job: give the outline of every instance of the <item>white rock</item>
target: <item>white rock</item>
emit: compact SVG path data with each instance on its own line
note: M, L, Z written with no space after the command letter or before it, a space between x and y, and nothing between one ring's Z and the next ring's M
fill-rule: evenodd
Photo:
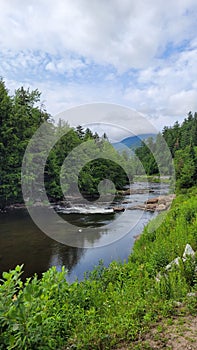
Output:
M186 296L191 297L196 297L197 295L195 292L191 292L186 294L188 295Z
M187 243L183 254L183 260L184 262L187 258L187 256L191 256L194 257L195 253L191 246L188 244Z
M160 282L161 278L161 273L159 272L155 278L156 280L156 282Z
M175 265L179 266L179 264L181 260L181 259L182 258L178 257L176 258L171 262L167 265L165 269L168 270L169 270Z
M166 210L166 205L164 204L159 204L156 208L157 211L161 211Z
M174 303L175 306L180 307L184 304L180 303L182 302L176 301Z

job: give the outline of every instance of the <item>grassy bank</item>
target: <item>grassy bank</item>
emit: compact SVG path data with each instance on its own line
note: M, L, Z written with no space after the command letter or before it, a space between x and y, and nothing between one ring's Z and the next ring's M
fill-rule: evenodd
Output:
M15 270L4 274L0 287L0 349L44 349L88 349L113 349L123 342L134 342L144 333L148 331L152 324L162 318L167 318L177 314L177 303L184 303L185 307L182 312L197 313L196 295L188 296L188 292L197 293L197 275L195 271L196 260L189 258L178 266L174 266L171 271L166 272L165 266L178 256L182 257L186 243L190 244L195 251L197 251L197 189L195 188L182 195L178 195L160 228L154 229L155 223L151 222L145 229L139 240L136 241L128 262L123 264L116 262L111 263L110 268L104 268L101 264L81 282L76 282L70 285L65 280L65 271L58 272L53 267L45 273L40 281L36 276L23 283L20 279L22 268L18 266ZM160 277L157 281L158 272Z

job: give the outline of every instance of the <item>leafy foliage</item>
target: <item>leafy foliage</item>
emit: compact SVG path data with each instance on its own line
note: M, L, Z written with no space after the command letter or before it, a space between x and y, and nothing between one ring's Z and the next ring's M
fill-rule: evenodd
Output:
M69 155L72 150L78 147L72 159L72 163L76 166L80 157L83 159L84 155L79 145L88 141L91 141L113 161L107 163L101 159L95 160L96 173L90 164L83 168L80 174L79 181L79 187L81 191L93 195L97 194L98 190L98 183L103 179L109 176L112 181L116 178L115 182L117 189L121 188L128 183L128 179L123 168L129 169L130 180L132 177L132 168L129 164L129 160L118 154L109 143L105 134L101 139L97 133L93 134L89 128L85 130L79 125L76 129L72 128L66 123L60 120L57 126L53 124L50 116L46 111L40 101L41 94L37 89L32 91L26 90L22 87L16 91L14 96L10 97L3 81L1 79L0 84L0 161L1 165L0 172L0 206L1 208L17 202L21 203L23 200L21 188L21 167L24 154L29 141L44 121L48 124L48 129L57 134L59 140L52 149L48 157L44 174L45 186L48 197L52 200L58 200L64 198L60 184L60 171L65 158ZM40 140L36 146L35 153L31 155L30 163L39 170L39 159L45 151L45 143L44 138L40 134ZM71 163L65 178L65 188L73 194L74 189L78 182L78 177L73 174L72 165ZM37 180L27 168L25 175L25 180L29 186L30 191L35 189L31 185L33 180L36 186ZM96 154L92 152L91 155L93 160ZM117 161L120 165L117 172ZM86 158L88 163L89 159L87 154ZM38 202L43 198L37 198Z
M22 197L20 180L21 174L21 167L23 156L29 140L40 125L45 121L49 120L50 116L42 108L37 105L40 100L40 94L37 89L31 92L22 88L17 90L14 97L10 97L3 81L1 79L0 84L0 160L1 164L0 173L0 206L3 207L12 203L22 201Z

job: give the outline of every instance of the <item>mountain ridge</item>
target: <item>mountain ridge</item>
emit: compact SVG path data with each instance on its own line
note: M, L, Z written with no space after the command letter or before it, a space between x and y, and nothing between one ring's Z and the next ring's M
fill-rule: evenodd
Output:
M151 133L147 133L145 134L141 134L133 136L130 136L121 140L122 141L112 143L112 144L117 151L121 151L126 150L128 151L128 148L134 151L134 150L142 145L142 141L146 140L150 137L156 138L156 134Z

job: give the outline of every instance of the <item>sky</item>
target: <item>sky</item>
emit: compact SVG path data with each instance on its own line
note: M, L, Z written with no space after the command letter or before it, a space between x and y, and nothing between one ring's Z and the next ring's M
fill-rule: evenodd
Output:
M0 0L0 75L4 80L11 95L18 88L22 86L32 89L38 88L42 93L41 99L49 113L53 116L64 111L69 108L95 102L110 103L129 107L145 115L151 123L160 130L166 125L173 125L176 120L182 121L189 111L197 112L197 0L189 0L65 0Z

